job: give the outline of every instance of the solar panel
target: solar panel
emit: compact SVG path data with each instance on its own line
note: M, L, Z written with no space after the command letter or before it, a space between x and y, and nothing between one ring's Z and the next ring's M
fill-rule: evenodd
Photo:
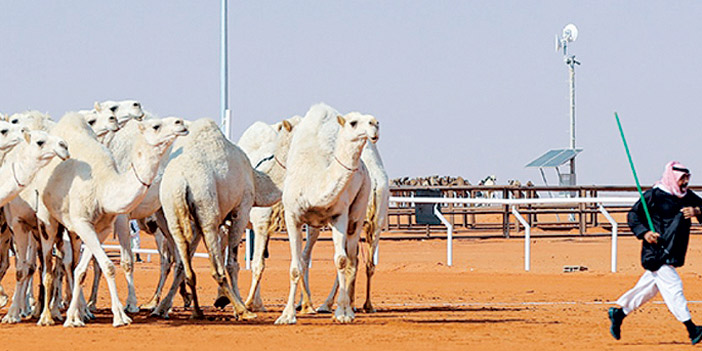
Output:
M562 165L569 161L582 151L582 149L553 149L548 151L536 159L525 166L526 167L557 167Z

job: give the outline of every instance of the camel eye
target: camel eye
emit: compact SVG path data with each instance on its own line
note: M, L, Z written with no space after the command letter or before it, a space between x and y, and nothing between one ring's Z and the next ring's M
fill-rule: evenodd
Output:
M8 129L4 129L0 131L0 132L3 136L6 135L7 135L8 131Z
M14 119L10 122L13 124L18 124L19 120L18 119Z
M119 106L114 106L110 108L110 111L115 112L117 111L118 107Z
M93 119L89 121L88 120L88 124L91 126L92 126L97 122L95 121L97 120Z
M354 121L350 122L351 127L355 128L357 124L357 121Z
M152 127L154 131L158 131L160 129L160 125L155 125Z
M44 145L45 141L41 140L39 141L37 141L36 144L40 147L42 147Z

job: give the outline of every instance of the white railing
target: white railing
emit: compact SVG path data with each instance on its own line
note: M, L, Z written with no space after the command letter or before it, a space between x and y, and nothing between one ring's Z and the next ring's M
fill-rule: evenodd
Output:
M530 226L526 220L522 217L518 210L518 205L555 204L570 204L595 203L599 205L599 209L612 226L611 271L616 273L617 259L617 231L618 227L616 222L603 206L603 204L622 204L631 205L639 199L638 197L584 197L562 198L549 198L543 199L539 198L523 199L487 199L465 198L409 197L390 197L390 202L399 203L408 203L415 204L419 203L434 204L487 204L506 205L512 207L512 213L525 228L525 249L524 257L525 261L524 266L526 271L530 271ZM434 212L437 216L447 228L447 266L453 265L452 240L453 228L450 223L441 215L437 205Z

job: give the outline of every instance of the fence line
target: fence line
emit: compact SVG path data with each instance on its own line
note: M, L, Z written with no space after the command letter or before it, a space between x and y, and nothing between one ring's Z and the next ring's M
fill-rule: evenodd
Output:
M535 199L482 199L460 198L428 197L402 197L390 196L390 202L415 204L419 203L434 204L445 204L449 203L458 204L498 204L507 206L511 206L511 210L513 214L522 224L525 228L525 254L524 252L525 261L524 266L526 271L530 271L530 232L531 226L521 215L518 211L518 205L549 204L572 204L597 203L602 212L612 225L612 247L611 251L612 259L612 272L616 272L617 240L617 224L602 205L606 203L611 204L627 204L630 206L640 198L636 197L585 197L563 198ZM435 206L435 212L442 222L447 228L447 265L451 266L453 261L452 242L453 225L447 221L444 217L438 210L438 206Z

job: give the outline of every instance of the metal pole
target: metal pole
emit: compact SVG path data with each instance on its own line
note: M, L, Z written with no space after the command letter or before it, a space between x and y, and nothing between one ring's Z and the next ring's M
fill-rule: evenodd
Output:
M617 252L618 230L618 225L617 223L604 207L602 204L599 204L599 209L601 213L605 216L612 226L612 232L611 255L611 272L615 273L617 269Z
M228 104L228 69L227 65L228 61L227 50L227 0L221 0L221 43L220 52L221 56L220 61L221 66L220 77L220 84L221 82L220 90L221 94L220 101L221 102L220 111L221 125L223 126L225 135L228 139L230 136L229 124L227 116Z
M452 266L453 260L453 250L452 246L453 232L453 226L442 214L439 209L438 204L436 204L434 208L434 213L447 228L447 266Z
M524 263L525 271L530 271L530 227L528 223L521 215L517 210L516 206L512 206L512 213L517 219L525 228L524 256Z

